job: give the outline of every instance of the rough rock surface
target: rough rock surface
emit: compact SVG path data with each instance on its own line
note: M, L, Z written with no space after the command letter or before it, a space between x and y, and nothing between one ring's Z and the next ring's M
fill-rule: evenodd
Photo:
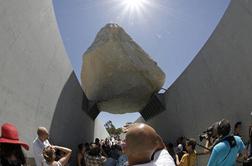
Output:
M116 24L108 24L99 31L93 43L83 55L83 62L81 75L82 87L89 100L97 101L100 111L104 111L112 113L116 113L139 112L146 104L150 96L155 92L159 91L163 84L165 79L165 74L140 46L136 44L128 34L120 27Z

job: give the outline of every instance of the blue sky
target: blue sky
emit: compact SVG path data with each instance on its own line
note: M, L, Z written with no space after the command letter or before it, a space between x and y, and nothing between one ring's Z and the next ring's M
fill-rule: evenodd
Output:
M209 37L219 21L228 5L231 0L141 0L53 0L57 21L64 45L72 64L78 78L80 78L80 74L82 62L82 55L92 43L98 31L107 23L118 23L158 64L166 74L166 80L163 87L168 88L183 71L204 44ZM99 118L105 122L111 119L118 128L128 121L134 121L140 116L139 113L125 114L120 116L106 113L100 113Z

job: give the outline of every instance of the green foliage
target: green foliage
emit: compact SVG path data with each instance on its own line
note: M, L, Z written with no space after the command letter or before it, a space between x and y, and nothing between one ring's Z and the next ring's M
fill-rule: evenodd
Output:
M104 124L106 125L104 125L107 131L110 135L111 136L119 136L122 132L122 128L118 128L116 129L112 122L113 121L109 121Z

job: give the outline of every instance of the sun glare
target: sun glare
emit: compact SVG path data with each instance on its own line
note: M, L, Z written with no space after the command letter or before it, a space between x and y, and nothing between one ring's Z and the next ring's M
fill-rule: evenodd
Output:
M125 5L125 7L131 10L138 10L144 6L144 4L148 1L146 0L122 0L123 5Z
M118 8L120 13L118 17L122 20L125 19L127 19L128 20L130 24L134 24L134 23L139 21L140 20L144 21L144 17L146 17L146 13L151 10L148 10L150 6L153 6L151 2L152 0L115 0L120 3L118 3Z

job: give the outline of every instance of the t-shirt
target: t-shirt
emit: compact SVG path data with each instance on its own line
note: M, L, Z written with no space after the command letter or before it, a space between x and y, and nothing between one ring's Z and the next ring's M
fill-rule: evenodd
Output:
M177 153L179 161L180 161L185 153L184 151L181 151Z
M162 149L162 150L155 152L154 157L154 159L150 162L144 164L134 165L135 166L175 166L174 160L173 159L166 149Z
M86 154L84 155L85 161L86 166L102 166L104 161L102 157L100 156L93 156Z
M116 164L116 160L112 158L106 158L108 159L104 162L103 166L115 166Z
M36 166L41 166L44 159L43 155L42 154L43 149L51 144L48 142L50 141L46 140L43 142L37 137L33 142L33 152L36 164Z
M49 165L48 165L46 161L44 161L43 165L46 166L51 166ZM62 165L58 160L57 162L57 166L62 166Z
M236 146L232 148L230 146L228 142L229 141L223 141L214 146L210 158L208 162L208 166L235 166L236 161L237 157L237 154L241 153L245 148L245 146L243 142L239 136L234 136L236 142Z
M124 154L123 154L118 158L116 166L122 166L126 165L126 163L128 159L126 155Z
M195 166L196 162L196 153L194 150L194 152L190 154L188 153L184 154L181 159L180 162L179 166Z
M166 149L162 149L162 150L155 152L154 157L154 159L153 159L156 165L161 166L175 166L174 160L171 156Z

